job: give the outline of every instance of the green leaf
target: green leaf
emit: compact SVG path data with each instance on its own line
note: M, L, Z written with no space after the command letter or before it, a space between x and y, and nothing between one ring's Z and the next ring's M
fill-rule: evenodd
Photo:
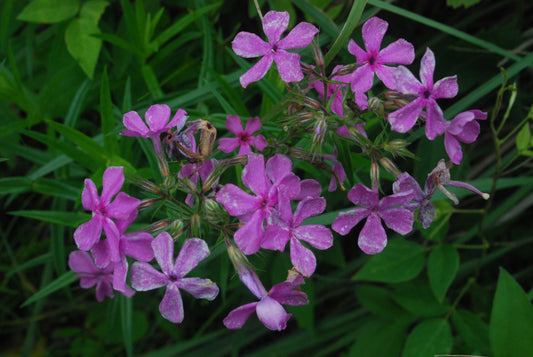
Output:
M319 27L321 31L325 33L332 38L336 38L339 31L338 30L337 26L323 11L307 1L308 0L293 0L294 4L299 8Z
M392 296L395 302L408 311L417 316L428 317L438 317L444 315L448 310L448 306L438 302L433 294L425 277L422 276L418 279L397 285Z
M109 2L102 0L91 0L84 3L80 11L80 17L88 19L94 22L95 24L98 23L107 6L109 6Z
M521 287L509 273L500 267L500 272L492 309L489 331L489 337L494 357L512 357L533 356L533 307L524 291Z
M384 288L371 285L363 285L361 284L356 287L356 294L357 298L364 308L373 313L385 318L397 320L404 316L409 316L410 314L395 302L392 298L392 292L389 290Z
M111 156L118 151L118 146L117 135L115 132L116 128L113 114L113 110L110 90L107 72L107 67L105 67L102 77L100 96L100 98L101 131L102 131L104 143L104 148L108 153Z
M7 177L0 179L0 195L7 194L20 193L25 192L31 190L32 182L28 178L24 177Z
M90 219L90 215L89 214L74 212L55 211L33 210L21 210L17 211L7 212L12 215L24 217L46 222L59 224L71 227L76 227Z
M442 302L447 290L453 281L459 267L459 255L456 248L448 244L440 244L429 254L428 261L428 275L431 288L435 296L439 302Z
M464 342L475 351L487 356L492 355L489 345L489 334L487 324L481 320L482 319L475 314L466 310L455 310L452 315L452 322L455 329Z
M60 22L66 20L75 16L78 11L80 3L80 0L34 0L24 8L22 12L17 17L18 20L31 22L44 23L48 24Z
M121 326L123 339L126 351L127 356L133 356L133 349L132 326L132 300L122 295L119 297L120 306Z
M101 33L97 24L90 19L84 18L79 18L71 21L66 29L65 38L68 51L77 62L82 69L89 78L92 80L102 43L102 39L92 36L92 35Z
M35 294L25 301L20 307L23 307L33 303L69 285L77 279L73 276L76 274L74 271L68 271L46 286L40 290Z
M450 327L448 323L445 319L432 319L423 321L412 330L408 337L403 350L402 357L417 357L426 356L445 355L451 352L452 344L452 336Z
M353 280L359 280L374 281L392 283L407 281L416 277L424 267L425 259L424 248L418 244L404 239L391 240L383 252L371 257L365 265L354 275Z
M391 320L379 319L373 319L361 327L356 337L356 341L349 351L348 356L352 357L371 356L378 356L395 357L400 356L400 352L404 341L404 337L409 324L405 321L396 321L391 324Z
M461 6L463 6L466 8L467 8L476 4L482 1L483 0L447 0L447 5L453 7L453 8L457 8Z
M530 147L531 134L528 121L526 123L518 133L516 137L516 146L519 153L523 151L528 150Z

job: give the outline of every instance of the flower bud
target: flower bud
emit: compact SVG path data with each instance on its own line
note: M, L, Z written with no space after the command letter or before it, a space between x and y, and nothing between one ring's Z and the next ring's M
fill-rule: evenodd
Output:
M162 176L166 179L169 175L169 168L167 160L162 156L164 155L156 155L157 159L158 166Z
M306 106L311 108L317 110L321 108L321 103L316 100L312 98L305 96L303 100L303 104Z
M381 165L385 170L393 175L393 176L397 176L401 174L400 170L398 168L395 164L395 163L390 160L389 158L385 157L381 157L380 156L379 161Z
M408 142L402 139L394 139L396 140L392 140L389 142L384 144L384 149L389 152L395 157L398 156L402 156L414 158L415 157L413 153L406 148L409 144Z
M377 97L370 97L368 101L368 108L369 110L378 114L382 114L383 112L383 106L381 103L380 99Z
M227 215L226 212L220 205L217 201L208 198L204 200L205 207L206 217L209 222L215 223L223 221Z
M356 68L357 68L357 64L353 63L355 64L346 65L338 69L333 75L333 76L337 76L346 75L353 73Z
M170 233L172 237L177 237L182 234L184 226L184 224L182 220L176 219L178 220L168 221L169 223L170 221Z
M304 74L305 75L312 74L314 71L314 67L312 65L302 62L300 63L302 70L302 71Z
M191 232L193 237L196 237L201 236L201 218L198 213L193 213L190 218L191 228Z
M386 99L390 100L399 99L400 99L404 98L403 94L400 93L394 90L386 90L384 94Z
M325 64L323 55L320 47L317 43L313 41L311 44L311 45L313 56L314 59L317 67L323 70Z
M380 171L379 166L377 162L373 160L371 164L370 176L371 176L372 187L373 189L377 187L379 187L380 173Z
M156 222L149 226L145 228L144 227L144 231L152 234L157 232L165 230L169 225L173 224L173 221L171 220L162 220L157 222Z
M141 202L138 207L139 210L143 210L153 206L156 202L160 200L159 198L155 199L149 198L150 199L145 199L141 200Z

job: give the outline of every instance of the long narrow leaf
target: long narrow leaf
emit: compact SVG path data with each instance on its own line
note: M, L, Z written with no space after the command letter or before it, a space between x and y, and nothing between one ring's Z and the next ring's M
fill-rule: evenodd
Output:
M31 304L36 302L53 293L71 284L76 280L74 271L69 271L60 276L45 287L40 290L35 294L25 301L20 307L24 307Z

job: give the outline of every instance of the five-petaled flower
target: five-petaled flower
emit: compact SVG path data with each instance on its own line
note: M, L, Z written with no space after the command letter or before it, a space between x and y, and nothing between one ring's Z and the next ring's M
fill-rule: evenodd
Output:
M259 80L264 77L275 60L281 79L285 82L293 82L302 80L304 77L300 63L300 54L288 52L284 50L302 48L308 46L319 31L315 26L309 23L305 22L300 23L293 28L285 38L280 39L282 34L287 29L289 22L289 12L268 11L263 18L263 30L268 39L268 44L255 34L247 32L239 32L232 42L232 46L233 50L238 56L248 58L262 57L255 65L240 77L240 83L245 88L251 83Z
M446 128L444 140L446 151L452 162L460 165L463 155L459 142L468 143L474 142L477 138L480 132L480 124L475 120L483 120L487 118L487 114L479 110L469 110L459 114L452 120L446 122Z
M356 208L349 211L340 213L332 224L332 229L342 235L347 235L355 225L365 218L367 218L366 222L359 235L358 244L362 251L368 254L376 254L382 252L387 243L387 236L381 222L381 218L388 227L403 235L411 232L414 219L412 211L402 207L411 201L412 197L412 191L396 193L379 199L379 194L376 190L372 190L361 184L357 184L348 192L348 199L358 206L362 206L362 208Z
M133 111L124 114L123 118L123 122L126 127L120 134L126 136L134 137L138 136L151 139L156 153L160 156L162 155L160 134L166 132L175 126L177 134L183 127L188 117L186 111L182 109L178 110L170 122L169 121L171 110L169 106L162 104L157 104L149 107L145 114L146 125L137 112Z
M453 98L458 92L457 76L446 77L434 83L433 77L435 66L435 56L428 47L421 61L420 72L421 82L417 80L411 72L405 66L399 66L393 75L396 81L395 85L395 89L399 92L409 97L415 98L412 102L397 110L387 115L392 129L398 132L404 133L410 130L414 125L424 109L425 127L425 133L427 138L431 140L445 132L446 126L442 111L435 99L444 98Z
M259 117L250 118L247 120L245 129L243 130L240 118L236 115L228 115L226 121L226 129L238 137L234 138L223 138L219 139L219 144L218 148L225 153L229 153L239 147L238 155L246 155L252 151L250 147L255 147L257 150L261 151L268 145L263 135L251 136L261 128L261 123Z
M131 269L131 277L132 287L138 291L144 291L151 290L166 286L166 292L159 306L159 311L164 318L175 323L182 323L184 316L184 312L180 289L187 291L196 298L211 300L215 299L219 291L218 286L209 279L183 277L194 268L210 254L206 242L198 238L191 238L185 242L175 262L173 258L174 254L174 242L171 236L166 232L161 232L151 243L156 259L163 272L158 271L150 264L143 262L134 262Z

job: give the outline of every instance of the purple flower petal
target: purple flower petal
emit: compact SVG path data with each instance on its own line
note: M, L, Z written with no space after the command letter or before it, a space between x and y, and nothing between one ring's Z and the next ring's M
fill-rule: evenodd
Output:
M307 305L309 302L307 294L302 291L295 289L306 282L305 281L302 276L298 275L298 276L275 285L272 287L268 294L271 297L280 303L284 305L294 306L298 306Z
M433 88L434 85L433 78L435 66L435 57L433 52L428 47L421 61L420 72L420 78L423 85L427 88Z
M325 198L319 197L320 198L306 199L299 203L294 214L294 226L300 226L303 221L308 218L314 216L321 214L325 210L326 206L326 202Z
M113 197L119 192L123 185L124 181L123 167L110 167L105 170L103 177L103 183L102 194L100 200L102 204L107 206Z
M388 114L388 120L393 130L402 133L409 131L413 127L421 113L424 108L426 100L422 97L417 98L417 99L403 107L393 112Z
M230 215L235 216L241 216L245 214L261 208L262 198L251 195L247 193L238 187L232 184L226 184L217 192L216 197L217 201L223 205Z
M100 201L96 187L94 183L91 179L85 179L84 184L84 188L82 192L81 198L82 200L82 204L85 209L89 211L95 211Z
M280 154L276 154L267 161L266 166L266 174L270 180L274 183L279 183L284 178L292 173L292 162L287 156Z
M154 257L154 253L151 244L154 238L150 234L146 232L134 232L122 236L120 243L120 247L124 254L131 257L136 260L146 262L151 261Z
M353 39L350 39L348 46L348 50L351 54L356 56L357 62L357 64L361 64L367 61L368 56L366 52L360 47L359 47Z
M336 219L332 222L331 228L336 232L342 235L347 235L355 225L356 225L363 219L367 217L370 213L369 209L363 208L357 208L346 212L340 212Z
M422 203L417 218L422 224L425 230L426 229L431 225L431 224L434 219L435 221L436 216L435 207L433 203L429 200L427 200Z
M446 129L446 123L444 119L443 112L434 100L430 99L427 103L426 108L426 120L425 131L426 137L430 140L434 140L438 136L442 135Z
M123 115L123 122L127 130L124 130L120 135L131 136L140 136L144 138L148 138L149 129L136 111L131 111Z
M160 132L165 131L165 127L170 117L171 111L169 106L164 104L156 104L149 107L145 114L145 119L148 125L151 132L160 134Z
M373 84L374 75L374 71L372 69L369 64L365 63L360 67L357 68L353 73L350 80L351 84L351 88L353 92L365 92L372 88Z
M419 201L423 200L425 195L421 188L419 184L411 175L405 172L398 176L397 180L393 184L393 192L396 193L404 192L408 191L412 191L413 199Z
M407 204L413 199L414 192L410 191L402 191L382 198L379 204L379 211L387 210L393 207L402 206Z
M103 222L103 229L105 233L107 238L106 240L108 244L109 251L109 255L112 262L119 262L121 254L119 244L120 246L120 234L115 224L111 219L106 217Z
M268 294L265 289L256 273L249 267L244 267L243 271L239 271L239 278L248 289L259 299Z
M264 77L270 68L274 59L270 53L267 53L251 68L246 72L239 78L241 84L244 89L251 83L259 80Z
M396 70L393 74L395 81L395 89L404 94L411 94L418 95L424 92L425 88L415 77L410 70L403 66L398 66Z
M226 121L225 125L228 131L229 131L235 135L239 135L243 133L243 130L240 118L236 115L228 115L226 119Z
M365 224L363 228L360 233L358 240L358 244L361 250L367 254L373 255L382 252L385 247L387 243L387 237L384 229L378 216L374 214L369 215Z
M460 143L453 136L448 133L445 133L444 139L444 143L446 151L451 161L455 164L459 165L462 159L463 155Z
M176 132L180 132L184 126L188 118L187 113L186 111L182 109L178 109L171 121L167 124L165 125L164 130L165 131L174 127L176 128Z
M293 53L280 49L274 53L273 57L276 63L277 68L281 78L285 83L292 82L296 82L301 81L304 77L301 67L300 62L300 55L297 53Z
M263 151L268 145L268 144L263 135L259 134L254 138L253 145L258 149L256 150Z
M308 46L312 41L314 37L319 31L315 26L309 23L305 22L301 22L294 27L285 38L281 40L278 44L279 48L286 49L293 49L302 48Z
M129 218L133 211L137 209L138 205L140 204L140 200L130 196L124 192L120 192L116 197L114 201L107 206L107 216L121 220L125 220Z
M458 92L458 88L457 77L456 75L450 77L446 77L441 79L435 83L434 88L432 94L434 98L452 98L456 96Z
M239 248L244 253L248 255L256 253L260 248L261 243L264 237L264 232L262 226L262 224L265 218L263 210L257 210L251 217L242 227L235 232L234 237L235 242Z
M231 311L228 315L223 321L224 325L229 329L240 329L245 323L251 314L256 311L256 307L259 302L253 302L239 307Z
M92 219L87 222L82 224L75 230L74 235L74 239L78 249L85 251L90 250L93 246L100 238L102 230L102 221L103 217L100 215L94 215Z
M107 239L103 240L99 240L91 249L91 253L94 258L94 264L99 268L103 268L109 265L111 261L110 250Z
M205 299L211 301L215 299L219 292L219 289L217 285L209 279L193 278L183 278L178 281L177 284L179 288L186 291L198 299Z
M414 61L415 57L414 48L412 44L407 41L403 39L398 39L398 40L390 44L380 51L379 59L381 63L386 64L396 64L409 65Z
M108 280L100 279L97 284L96 291L96 297L98 302L102 302L106 296L110 298L114 298L114 294L112 289L111 284Z
M262 125L260 120L259 117L252 117L247 120L246 125L244 132L246 135L250 136L256 132L260 129Z
M414 216L412 212L404 208L392 208L378 212L379 216L384 220L387 226L395 231L400 234L404 235L412 231L412 226L414 222Z
M174 323L182 323L184 316L184 312L182 300L180 292L177 286L173 284L169 284L166 289L165 294L159 306L159 310L162 316L166 319Z
M375 191L368 188L362 184L356 184L348 193L348 199L356 205L365 207L370 208L377 208L379 204L379 193Z
M122 235L128 228L137 218L138 214L137 210L133 210L127 219L121 220L119 219L115 221L115 224L120 234Z
M168 283L168 279L166 275L157 270L151 265L147 263L143 262L134 262L130 270L131 276L130 275L132 287L137 291L146 291L156 289L166 285Z
M122 292L127 291L126 279L128 268L128 262L126 257L122 256L120 261L113 263L114 270L113 271L113 288L118 291Z
M303 276L307 277L311 276L314 272L316 268L316 259L312 251L302 245L298 239L291 239L290 244L290 255L291 261L294 266L298 272L300 272Z
M232 48L236 55L246 58L253 58L265 55L270 49L269 44L264 41L258 36L255 34L247 32L239 32L235 37L232 43Z
M287 29L289 22L289 13L285 11L281 12L273 11L269 11L264 15L263 20L263 30L269 40L270 44L272 44L278 41L283 33Z
M244 168L242 172L242 180L243 184L251 190L254 194L258 196L262 196L267 194L271 185L267 181L267 177L265 174L265 166L264 159L263 155L259 154L250 153L248 156L248 163Z
M375 72L378 77L384 84L387 88L391 89L395 89L396 84L396 80L394 76L394 74L397 69L396 67L391 67L383 65L378 65L380 66L375 66Z
M251 148L249 144L245 142L241 142L240 144L241 144L239 151L237 155L239 156L243 156L248 154L252 152Z
M388 27L388 23L381 19L376 17L372 17L364 23L362 30L362 35L365 46L367 52L377 54L380 49L382 40L386 31Z
M322 250L330 248L333 244L333 236L331 232L326 226L312 224L310 225L301 226L295 229L293 234L297 239L305 241L315 248Z
M173 274L180 278L184 276L193 269L203 260L210 254L207 244L204 240L197 238L191 238L185 242L177 257L176 262L173 268Z
M257 315L259 319L267 328L271 330L280 331L286 328L286 324L292 315L287 313L280 303L275 300L267 295L262 300L257 303L256 309Z
M73 271L80 273L90 273L94 274L99 272L93 260L88 252L82 251L74 251L69 254L68 263L69 268Z
M289 227L283 227L276 225L269 225L266 229L263 242L261 243L261 247L265 249L274 250L284 251L286 245L290 238L289 231Z
M291 199L296 200L303 200L306 198L316 198L320 196L322 188L319 182L313 179L306 179L300 181L300 192L295 197L291 197Z
M171 236L166 232L161 232L152 242L151 244L154 254L156 260L164 273L169 276L173 273L174 263L173 264L174 256L173 258L174 250L174 242Z

